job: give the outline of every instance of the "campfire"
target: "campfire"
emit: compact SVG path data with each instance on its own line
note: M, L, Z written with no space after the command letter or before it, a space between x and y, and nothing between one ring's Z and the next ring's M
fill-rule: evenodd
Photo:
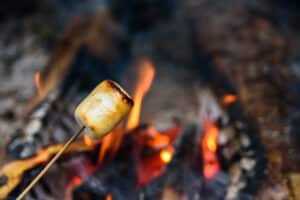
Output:
M181 197L199 195L211 198L220 198L226 194L229 200L243 194L242 189L246 188L248 183L241 174L230 176L228 170L232 170L236 173L244 173L247 177L247 170L253 173L257 161L260 157L255 158L242 157L238 158L245 148L251 145L252 141L247 135L241 135L237 133L227 132L226 127L235 122L222 122L229 117L221 107L227 108L237 102L237 97L233 95L226 95L221 105L213 100L213 94L206 91L199 96L200 107L198 124L194 124L192 130L185 131L180 121L175 120L172 126L165 130L158 130L153 124L140 124L140 117L143 106L143 101L151 87L152 82L155 81L155 67L150 58L140 58L135 62L136 78L135 85L132 94L135 104L126 121L120 124L101 140L95 140L86 134L72 144L64 153L59 162L66 163L68 169L60 169L60 167L49 173L57 174L63 173L63 194L52 194L55 198L72 199L126 199L130 194L130 199L138 198L142 195L146 198L158 198L167 199L174 195ZM50 144L45 147L37 148L36 152L28 157L10 162L1 169L2 187L0 191L1 198L12 198L20 192L24 187L36 174L39 169L44 165L62 148L62 144ZM36 186L30 195L34 198L43 198L39 195L48 196L49 189ZM40 72L34 76L38 98L43 92ZM185 172L196 179L186 185L179 185L183 180L173 183L174 179L182 178L187 179ZM55 184L56 180L46 175L42 180L42 185ZM240 161L240 172L234 170L236 160ZM42 101L35 109L40 109L44 102ZM27 122L31 126L36 119L32 117L32 121ZM179 168L183 170L184 174L178 173ZM33 111L30 115L35 116L37 111ZM193 188L191 192L186 191L189 187ZM244 143L238 138L244 137ZM15 145L13 140L10 147ZM149 191L156 190L149 195ZM202 194L204 187L206 192ZM157 188L157 184L162 186ZM219 192L215 193L216 188Z
M282 168L285 158L278 158L276 147L283 148L281 142L274 144L264 130L275 128L269 119L282 119L274 117L282 110L270 110L270 117L259 109L268 111L267 103L252 103L251 98L266 100L260 86L271 96L275 96L284 90L279 80L283 77L290 81L289 75L286 71L279 75L270 74L271 69L256 69L254 61L281 65L286 42L265 18L241 9L233 15L236 20L241 15L244 21L232 22L224 16L224 22L210 13L197 13L198 7L209 7L214 5L199 4L192 0L184 2L132 1L129 6L116 0L91 14L82 14L72 17L61 39L56 44L47 63L41 71L36 71L32 78L35 88L35 94L28 102L5 146L5 155L7 162L0 167L0 199L16 199L63 147L66 142L79 129L83 132L62 154L49 170L26 195L24 199L107 200L147 199L176 200L208 199L213 200L276 199L274 194L279 190L282 197L292 196L297 200L297 193L293 194L286 192L287 188L296 188L297 173L284 175L290 168ZM103 137L90 137L96 135L96 131L86 125L78 106L99 82L104 80L116 80L131 96L134 104L127 116ZM215 30L219 23L224 28L223 22L231 28L228 35ZM238 66L251 65L245 73ZM203 29L206 16L209 16L207 29ZM249 52L242 49L242 45L249 46ZM129 98L122 88L116 89ZM265 83L270 79L276 82ZM81 122L81 129L76 121ZM256 49L250 45L260 46ZM251 86L259 88L258 92ZM116 84L113 81L105 83ZM280 98L274 100L281 102Z

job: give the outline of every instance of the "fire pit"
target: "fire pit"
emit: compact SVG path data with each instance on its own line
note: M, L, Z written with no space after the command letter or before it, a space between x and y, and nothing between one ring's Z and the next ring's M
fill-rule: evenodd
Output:
M277 157L270 158L268 144L261 135L263 130L254 113L248 107L249 101L245 96L245 91L253 91L246 81L252 79L238 74L243 72L237 66L243 63L249 64L256 59L266 62L263 55L274 57L271 63L280 65L281 59L274 59L285 47L285 41L268 22L266 17L261 15L253 17L241 8L234 16L241 14L241 21L234 21L234 25L226 21L228 12L224 11L224 23L240 31L230 36L213 31L217 20L208 13L198 14L196 10L200 7L221 10L222 5L217 6L193 1L168 1L164 4L157 1L145 1L137 2L133 0L130 5L125 5L115 0L111 5L93 14L85 14L75 17L67 29L44 70L33 75L37 93L29 102L27 107L6 147L7 157L10 161L0 168L0 199L15 199L38 173L61 148L63 144L78 127L73 116L74 109L78 104L100 80L109 79L120 81L133 97L135 104L127 119L123 121L102 140L94 140L86 134L73 143L58 161L24 199L102 199L106 200L141 199L206 199L211 200L224 199L231 200L257 199L272 199L276 190L282 195L282 188L294 187L294 181L283 184L281 176L271 173L270 164L276 161ZM249 46L251 38L255 42L253 52L239 51L238 40ZM205 16L209 16L210 23L204 31L203 27ZM268 42L260 37L274 38ZM273 52L271 47L278 47L278 52ZM217 46L223 42L230 45ZM261 59L258 52L264 52ZM232 63L233 67L228 67L228 62ZM225 42L219 38L226 38ZM261 72L267 76L268 72Z

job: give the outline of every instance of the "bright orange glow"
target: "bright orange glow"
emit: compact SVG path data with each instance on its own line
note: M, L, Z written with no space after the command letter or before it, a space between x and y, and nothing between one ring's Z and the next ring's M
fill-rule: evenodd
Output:
M171 141L171 139L168 135L160 133L155 127L151 126L150 125L147 129L147 133L150 137L147 141L147 145L153 148L161 148L165 147L169 145Z
M112 138L113 144L111 145L110 158L111 159L113 159L118 150L121 145L123 138L124 134L124 130L122 126L117 126L119 127L116 127L112 133Z
M82 184L82 180L81 177L77 176L74 176L72 180L72 181L75 185L79 185Z
M223 103L226 105L228 105L237 101L237 96L232 94L229 94L225 96L223 100Z
M83 140L86 145L90 147L92 147L94 144L93 140L89 135L85 134L83 136Z
M43 92L41 84L41 74L40 72L36 72L34 75L34 80L36 89L39 96L42 96L42 92Z
M203 161L204 164L203 169L203 173L205 177L205 178L210 179L214 177L220 169L220 165L217 156L217 147L218 135L219 131L218 127L209 120L207 120L204 125L204 133L201 144Z
M101 164L104 159L106 154L110 148L111 145L113 141L112 138L113 140L112 135L112 133L111 133L107 135L103 138L101 148L99 152L98 159L99 164Z
M126 130L129 131L133 129L138 126L140 118L141 107L143 98L150 88L151 85L155 74L155 69L150 60L143 58L145 59L141 59L138 63L138 78L133 94L134 105L129 115L128 120L126 126Z
M219 131L217 127L215 125L211 124L209 126L208 124L205 134L204 139L205 145L209 151L214 152L218 151L217 150L217 146L218 132Z
M98 164L101 164L103 160L107 158L111 160L113 159L116 153L120 146L124 135L124 131L122 126L119 126L114 129L107 135L103 138L101 146L98 157ZM109 151L109 155L108 153ZM108 154L108 158L107 156Z
M105 199L106 200L112 200L112 195L110 194L108 194Z
M147 148L151 148L154 152L150 155L143 156L142 148L137 147L138 151L140 151L136 154L140 156L139 157L137 166L138 180L138 186L143 187L152 180L162 175L167 165L173 158L174 147L173 145L178 135L181 131L181 127L177 126L174 128L169 129L162 132L158 132L153 126L147 126L149 127L136 129L136 135L139 135L137 145L141 145L143 148L146 143ZM158 141L162 138L170 138L162 142ZM154 147L148 144L155 144Z
M169 163L172 159L172 155L173 151L172 153L171 149L165 149L160 152L160 156L161 160L165 163Z
M134 106L131 111L128 118L125 128L119 126L115 129L109 134L103 138L98 159L100 165L105 158L109 155L109 159L112 159L120 146L124 135L124 131L129 131L137 127L139 123L141 107L143 98L150 88L152 82L155 74L155 70L150 60L144 58L139 61L137 66L138 68L138 77L133 94ZM169 138L162 139L159 140L166 145L170 141L163 141ZM157 141L155 145L159 145Z

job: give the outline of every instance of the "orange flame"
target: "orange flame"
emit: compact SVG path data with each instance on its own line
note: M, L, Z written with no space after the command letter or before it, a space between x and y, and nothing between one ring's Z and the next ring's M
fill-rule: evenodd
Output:
M108 159L113 159L115 155L121 144L123 137L124 130L123 130L122 126L119 126L114 129L108 135L103 138L101 146L98 157L98 164L101 164L104 159L106 158L107 152L110 152Z
M138 78L137 82L133 95L134 102L135 102L133 107L129 115L128 120L126 126L126 130L129 131L135 128L139 123L141 107L142 102L143 98L150 88L151 85L155 74L155 69L151 62L148 59L144 58L145 59L141 59L138 63L139 70L138 74Z
M147 141L147 145L153 148L161 148L165 147L170 144L171 140L170 142L171 138L170 139L169 135L166 135L159 132L158 131L155 127L151 126L150 125L147 129L147 133L150 137Z
M139 140L137 143L140 143L144 147L145 143L149 147L154 151L151 155L142 156L142 149L139 150L139 153L137 153L139 159L138 160L137 168L138 176L138 186L143 187L152 180L162 175L168 163L172 160L173 156L174 149L173 145L176 138L180 132L181 128L179 125L174 128L169 129L163 132L159 132L152 126L146 127L148 128L138 130ZM159 142L159 139L163 136L169 138L168 143L163 142ZM149 146L149 140L154 142L155 146ZM144 141L140 141L141 137Z
M93 147L94 145L93 139L88 135L86 134L83 135L83 140L85 144L89 147Z
M226 95L223 99L223 103L226 105L232 104L233 103L237 101L237 96L232 94L230 94Z
M41 84L41 74L40 72L36 72L34 75L34 80L36 89L39 96L42 96L42 92L43 92Z
M113 195L110 194L106 195L106 196L105 200L112 200L112 196Z
M101 148L99 152L98 159L99 164L102 164L100 163L104 160L106 153L109 149L113 141L112 138L112 133L111 133L107 135L103 138Z
M204 161L203 172L205 178L210 179L214 177L220 169L220 165L217 156L217 144L219 131L218 127L209 120L207 120L204 125L204 129L205 129L201 145L203 156L203 163Z
M131 112L130 112L127 123L126 122L125 130L120 126L115 129L109 134L103 138L101 148L99 152L99 156L98 159L100 165L106 156L108 151L110 152L110 159L112 159L121 144L122 138L123 140L124 131L129 131L137 127L139 123L141 107L143 98L150 88L152 82L155 74L155 70L152 64L149 59L143 58L138 63L139 70L138 68L138 78L133 95L134 102L135 102Z

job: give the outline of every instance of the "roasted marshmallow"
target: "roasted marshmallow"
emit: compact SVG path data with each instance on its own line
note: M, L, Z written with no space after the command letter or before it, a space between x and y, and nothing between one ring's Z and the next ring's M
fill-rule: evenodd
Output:
M92 138L99 139L106 135L108 133L128 114L131 109L133 105L133 101L126 91L122 89L120 85L113 81L109 80L104 80L79 104L75 111L75 117L79 124L86 127L86 131Z

